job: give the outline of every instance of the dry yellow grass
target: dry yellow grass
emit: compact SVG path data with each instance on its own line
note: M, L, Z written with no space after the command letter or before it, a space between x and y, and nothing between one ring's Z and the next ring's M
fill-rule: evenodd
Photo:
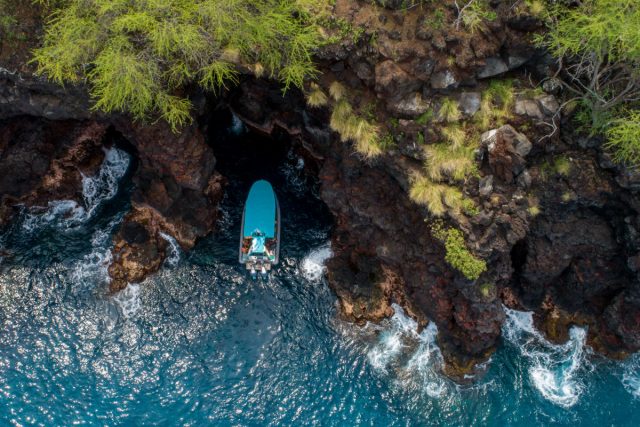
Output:
M366 159L371 159L380 155L383 151L379 139L379 130L378 126L369 122L363 118L357 116L353 111L352 107L346 99L342 99L335 104L330 120L330 127L340 134L341 140L345 142L349 140L353 141L355 150Z
M411 181L410 198L417 203L427 207L431 214L438 217L444 215L447 210L443 202L442 197L444 191L445 185L432 182L430 179L422 175L417 174L411 177Z
M440 109L438 114L441 119L448 123L455 122L461 119L461 115L457 101L453 100L449 98L445 98Z
M461 126L457 125L450 125L440 130L445 138L451 145L453 149L458 149L464 146L466 142L467 137L466 132Z
M330 95L335 101L339 101L343 99L346 95L346 87L337 81L335 81L330 84L329 91Z
M425 167L427 175L432 181L442 181L445 176L457 181L463 180L468 174L473 173L476 167L473 156L473 149L469 147L465 146L454 149L447 144L440 143L424 147L426 156Z
M317 84L313 83L310 88L311 89L306 98L307 104L311 107L320 107L328 105L328 97Z

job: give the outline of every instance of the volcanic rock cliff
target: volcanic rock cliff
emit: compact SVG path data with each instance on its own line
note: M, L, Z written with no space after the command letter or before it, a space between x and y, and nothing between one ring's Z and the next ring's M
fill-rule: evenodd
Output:
M536 17L517 12L501 2L492 2L498 17L475 35L451 26L435 27L433 9L418 7L396 10L392 1L384 9L367 2L337 0L334 13L359 32L355 36L324 49L317 58L321 71L318 87L328 92L332 81L344 84L356 111L372 115L395 140L378 159L364 160L330 128L329 108L310 108L299 91L282 92L273 82L248 76L221 99L213 100L194 92L198 107L194 124L174 135L166 125L133 123L126 117L90 113L88 97L82 87L61 88L23 72L0 71L0 224L6 224L20 206L45 206L49 200L78 199L81 174L91 174L101 162L104 134L115 132L128 141L127 148L137 157L131 210L114 238L114 261L109 268L112 292L143 278L160 267L168 245L160 233L171 235L185 250L214 229L217 205L224 192L224 178L215 171L215 158L201 131L211 108L231 108L249 127L267 134L281 128L313 159L321 185L321 196L334 215L333 258L328 261L328 280L339 299L342 316L356 322L377 321L392 314L391 303L398 303L424 327L431 320L438 326L438 338L450 375L461 380L497 348L505 316L502 305L535 311L537 326L555 341L566 340L571 324L589 325L589 341L596 350L617 358L640 349L640 241L638 237L640 176L611 162L598 139L581 135L559 111L558 88L550 78L553 61L530 45L530 35L541 28ZM509 119L498 127L478 129L482 135L476 155L480 173L465 179L462 190L478 209L470 215L445 214L442 222L464 231L467 248L487 262L487 271L472 282L445 261L445 247L433 232L433 215L410 199L411 175L423 169L424 147L437 142L440 118L425 123L419 119L431 110L438 112L445 98L455 100L463 118L472 116L480 109L481 95L491 79L510 77L519 90ZM531 91L531 83L546 80L545 91ZM455 10L444 8L445 19L453 22Z

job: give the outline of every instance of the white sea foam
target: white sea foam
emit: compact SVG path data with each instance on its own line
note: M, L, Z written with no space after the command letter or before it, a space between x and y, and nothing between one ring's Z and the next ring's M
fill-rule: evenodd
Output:
M126 172L130 162L130 156L122 150L113 147L105 151L105 157L101 166L97 174L93 176L83 176L82 184L83 190L83 199L86 211L87 218L90 217L95 210L103 201L108 200L114 197L118 190L118 182L123 177Z
M624 370L622 376L622 382L626 390L631 394L637 399L640 399L640 354L636 353L629 360L625 362Z
M169 256L165 259L165 264L172 267L178 266L177 265L180 260L181 251L179 245L173 236L170 235L163 232L158 233L162 238L168 242L169 246Z
M401 307L395 304L392 306L396 314L387 321L382 322L376 340L369 348L367 352L367 359L374 370L381 374L394 376L394 383L397 387L434 398L443 395L452 386L442 373L443 360L442 355L436 343L437 329L436 325L432 322L418 335L418 324L414 320L407 316Z
M503 328L503 336L517 348L528 364L528 372L531 383L540 393L544 398L559 406L567 408L576 404L584 390L584 385L580 373L589 368L585 352L586 332L584 328L574 327L570 328L570 338L567 343L560 345L553 344L546 340L535 328L533 322L533 313L513 310L505 308L507 318Z
M125 174L130 162L130 156L123 151L113 147L105 151L105 157L97 174L93 176L83 176L82 183L82 189L83 201L81 205L72 200L58 200L49 202L46 210L42 213L28 212L25 216L22 226L26 231L31 232L49 224L55 224L63 228L75 226L88 220L101 203L114 197L118 190L118 182Z
M129 284L126 288L118 292L113 298L117 305L122 315L126 318L131 318L139 312L142 306L140 294L140 284Z
M320 280L326 270L325 265L326 260L330 258L333 254L329 243L328 243L312 251L302 260L300 268L304 278L315 283Z

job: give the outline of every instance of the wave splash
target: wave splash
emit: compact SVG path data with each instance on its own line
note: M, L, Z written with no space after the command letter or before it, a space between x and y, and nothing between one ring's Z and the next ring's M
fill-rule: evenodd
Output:
M330 243L327 243L310 252L302 261L300 267L301 272L304 278L312 282L318 282L323 276L326 270L325 263L333 254L331 248Z
M129 319L134 317L142 308L142 304L140 294L140 284L129 284L126 288L118 292L113 298L117 305L120 312L124 318Z
M100 204L114 197L118 190L118 183L125 174L129 166L130 157L126 152L114 147L105 150L105 157L98 172L93 176L82 176L82 205L72 200L62 200L50 201L44 213L36 213L30 212L26 214L22 226L25 231L32 232L43 226L52 224L59 228L70 228L85 222L90 219Z
M640 353L636 353L626 362L622 376L622 383L627 392L628 392L637 399L640 399Z
M165 260L165 264L171 267L177 266L180 260L181 254L180 246L179 245L173 236L170 235L160 231L159 236L168 242L170 250L169 255Z
M417 397L424 396L431 398L439 398L446 394L455 392L456 386L441 373L444 363L442 355L436 341L438 331L435 323L431 322L424 330L418 333L418 324L407 315L399 305L393 303L394 315L389 319L385 320L378 325L369 323L364 327L358 329L356 341L364 340L366 344L365 350L368 363L376 374L391 379L393 384L397 389Z
M586 357L586 329L573 326L569 331L570 339L566 344L558 345L549 342L534 327L532 312L523 312L510 309L505 307L507 318L503 328L503 335L506 340L516 347L528 363L528 373L531 383L545 399L561 407L568 408L576 404L584 390L585 386L581 379L583 371L591 368Z

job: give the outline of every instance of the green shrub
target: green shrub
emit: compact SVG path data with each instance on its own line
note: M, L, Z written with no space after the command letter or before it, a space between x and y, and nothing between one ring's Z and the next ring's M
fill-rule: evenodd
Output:
M611 126L606 133L608 140L605 145L607 149L611 150L616 161L634 166L640 165L640 111L628 111L623 118L614 120Z
M416 119L415 118L415 123L419 125L424 126L428 124L433 119L434 115L434 111L430 108L421 115Z
M207 89L217 90L237 80L237 66L241 65L282 82L285 90L292 86L301 87L304 80L315 75L316 70L312 62L312 53L324 42L318 24L329 2L323 0L196 0L192 1L98 0L65 0L54 6L54 12L46 22L43 46L33 52L38 72L59 83L80 81L87 78L97 110L130 112L136 119L145 119L152 115L159 115L176 129L189 120L190 102L181 95L181 86L194 80Z
M473 255L466 247L463 234L460 230L453 228L444 228L441 224L437 223L432 226L432 233L437 239L442 241L445 245L446 252L445 259L451 266L461 272L468 280L475 280L479 278L481 274L487 270L486 262Z
M571 163L569 159L565 156L559 156L555 158L553 170L559 175L564 176L568 176L571 170Z

